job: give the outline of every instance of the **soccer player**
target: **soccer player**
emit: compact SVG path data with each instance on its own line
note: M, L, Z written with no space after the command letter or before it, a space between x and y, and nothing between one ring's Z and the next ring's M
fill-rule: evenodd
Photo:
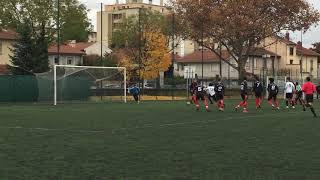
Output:
M301 84L300 86L298 82L296 82L295 85L295 95L296 93L295 102L294 100L295 104L297 104L299 100L301 106L302 104L304 108L304 103L302 99L302 95L303 95Z
M256 77L256 82L255 82L253 87L253 91L255 94L255 101L256 109L262 108L261 107L262 98L263 88L262 83L260 82L258 77Z
M311 81L310 77L307 77L306 80L307 82L303 84L302 89L302 90L305 94L306 104L305 106L309 108L310 108L311 112L313 113L314 117L318 117L317 116L314 109L313 104L313 95L316 91L316 87L315 86Z
M286 81L287 79L287 81L285 85L286 102L286 108L289 108L289 104L290 106L291 104L292 108L295 108L293 100L293 95L295 87L293 83L291 82L290 77L287 77Z
M248 92L247 79L246 76L240 86L240 89L242 101L239 105L235 107L235 109L237 112L239 108L242 107L243 107L244 110L243 111L244 113L248 113L247 108Z
M195 103L195 97L196 99L195 95L195 91L197 86L198 85L196 80L195 80L190 84L189 89L189 90L191 97L190 101L191 105L193 103Z
M205 97L205 92L206 94L204 87L200 84L198 84L195 89L195 97L194 101L196 106L196 110L198 110L199 112L200 108L199 100L204 101L206 111L209 112L209 108L207 99Z
M135 84L130 88L129 87L128 91L133 97L135 101L139 104L140 102L139 98L140 90Z
M215 90L216 94L217 105L219 109L219 111L224 111L225 104L224 103L224 98L225 88L221 80L221 78L219 78L214 90Z
M274 108L280 109L279 107L279 103L277 99L277 96L279 92L279 90L278 86L274 83L274 79L273 78L269 78L269 82L268 87L267 89L269 94L268 99L268 103Z
M205 89L207 90L208 98L210 102L210 104L213 104L213 101L217 102L216 101L215 90L214 89L215 87L213 83L209 83L209 86Z

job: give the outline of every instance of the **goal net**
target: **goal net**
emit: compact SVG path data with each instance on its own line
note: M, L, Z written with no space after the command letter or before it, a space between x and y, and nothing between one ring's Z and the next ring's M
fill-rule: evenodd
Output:
M54 82L54 105L57 105L58 103L75 102L96 102L117 101L121 101L126 102L126 69L123 67L107 67L85 66L56 65L55 65L53 70Z

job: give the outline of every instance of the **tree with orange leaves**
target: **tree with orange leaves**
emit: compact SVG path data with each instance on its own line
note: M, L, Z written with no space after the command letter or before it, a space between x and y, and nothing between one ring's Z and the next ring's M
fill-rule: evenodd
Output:
M138 17L134 16L127 18L113 34L111 46L114 50L120 54L120 60L119 65L127 67L128 74L128 78L130 79L135 76L140 76L139 79L153 79L158 78L160 71L167 71L171 64L171 60L170 51L168 48L168 43L167 36L164 35L164 31L163 24L165 22L165 18L161 15L147 10L142 10L140 16L140 29L139 26Z

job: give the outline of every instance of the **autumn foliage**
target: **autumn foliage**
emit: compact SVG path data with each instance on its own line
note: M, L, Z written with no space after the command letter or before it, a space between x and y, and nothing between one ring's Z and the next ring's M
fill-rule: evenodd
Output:
M229 65L238 70L240 78L245 74L245 67L249 53L253 50L256 45L261 43L265 39L277 35L285 30L293 31L298 30L307 29L312 25L319 21L319 12L314 9L307 1L303 0L173 0L172 5L177 13L182 37L195 40L219 56L219 50L216 49L216 44L218 43L231 54L237 65L231 64Z

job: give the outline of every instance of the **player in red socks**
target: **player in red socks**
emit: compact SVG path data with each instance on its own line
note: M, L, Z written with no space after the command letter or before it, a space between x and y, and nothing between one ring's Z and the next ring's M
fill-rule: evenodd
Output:
M217 105L219 109L219 111L224 111L225 104L224 103L224 97L225 89L223 83L222 83L220 78L219 77L217 84L215 86L216 97L217 101Z
M258 77L256 77L256 82L255 82L253 87L253 91L255 94L255 99L256 97L255 101L256 109L261 108L262 99L263 87L261 82L260 82Z
M247 108L248 103L247 102L248 98L248 94L247 89L248 91L247 81L246 77L245 77L243 82L241 83L240 88L242 101L239 105L235 107L235 109L237 112L239 108L242 107L243 107L243 111L244 113L248 113Z
M269 104L274 108L280 109L279 107L279 103L277 99L277 96L279 92L279 90L278 86L274 83L274 79L273 78L269 78L270 84L268 84L268 88L267 89L269 94L268 99L268 104Z
M204 101L206 111L209 112L209 108L207 99L205 97L206 92L205 91L204 87L200 84L198 84L195 89L195 96L193 96L194 98L194 102L196 106L196 110L200 110L200 107L199 100L202 101Z

